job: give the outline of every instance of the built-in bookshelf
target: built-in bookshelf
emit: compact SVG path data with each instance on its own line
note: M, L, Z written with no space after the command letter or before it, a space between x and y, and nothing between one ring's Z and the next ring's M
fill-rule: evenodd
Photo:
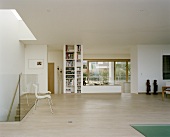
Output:
M77 66L76 64L77 70L76 68L77 72L76 75L77 73L77 93L81 93L82 87L81 89L82 85L82 75L81 77L82 73L82 61L81 54L82 54L81 50L82 46L80 45L76 45L76 51L77 55L76 60Z
M63 72L64 81L63 85L64 93L80 93L82 92L83 78L83 66L82 49L82 45L64 45L64 50L63 48L64 54L63 52L64 58L64 68L63 66L64 74Z

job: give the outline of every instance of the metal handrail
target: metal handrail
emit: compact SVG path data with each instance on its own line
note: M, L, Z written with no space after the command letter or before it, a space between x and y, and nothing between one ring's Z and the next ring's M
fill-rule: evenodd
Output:
M22 74L23 73L19 74L19 79L17 83L17 84L14 95L12 101L11 105L10 106L9 113L8 111L7 121L9 121L10 116L14 102L16 96L17 90L20 84L20 79Z

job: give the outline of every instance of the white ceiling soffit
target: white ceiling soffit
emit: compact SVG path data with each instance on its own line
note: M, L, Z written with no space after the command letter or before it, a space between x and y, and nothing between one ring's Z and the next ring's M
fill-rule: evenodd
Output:
M84 52L91 54L92 53L129 53L130 47L139 44L170 44L170 0L35 0L23 0L25 1L17 0L0 0L0 8L10 9L15 8L24 21L28 27L37 39L36 41L31 41L27 40L23 42L26 44L46 44L52 49L62 50L62 46L65 44L80 44L84 45Z
M32 33L22 19L18 13L15 9L11 9L11 11L13 14L17 19L19 23L19 40L36 40L36 39Z
M20 38L18 39L23 40L36 40L36 39L30 30L24 22L25 21L20 20L19 23L19 34Z
M36 39L32 33L26 25L22 19L19 15L20 14L17 14L16 10L12 9L6 9L4 10L0 9L0 15L3 20L3 17L7 17L8 16L9 18L12 17L18 22L18 26L19 40L36 40ZM9 19L7 20L5 21L7 21L11 24L12 23L10 19L10 22ZM7 22L3 22L5 23L9 24Z

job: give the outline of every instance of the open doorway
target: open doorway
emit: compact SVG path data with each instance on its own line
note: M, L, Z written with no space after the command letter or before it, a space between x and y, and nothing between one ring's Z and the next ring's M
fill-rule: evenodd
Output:
M48 63L48 91L51 91L51 94L54 94L54 63Z

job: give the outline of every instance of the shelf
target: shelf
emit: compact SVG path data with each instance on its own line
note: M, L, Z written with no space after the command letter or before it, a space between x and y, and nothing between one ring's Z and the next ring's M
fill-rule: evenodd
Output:
M64 59L63 66L63 78L64 82L63 83L63 87L64 93L81 93L82 89L83 77L82 79L83 67L83 46L81 45L64 45L63 52L63 61Z
M74 61L74 59L66 59L66 61Z
M66 51L66 53L71 53L71 54L75 52L73 51Z

